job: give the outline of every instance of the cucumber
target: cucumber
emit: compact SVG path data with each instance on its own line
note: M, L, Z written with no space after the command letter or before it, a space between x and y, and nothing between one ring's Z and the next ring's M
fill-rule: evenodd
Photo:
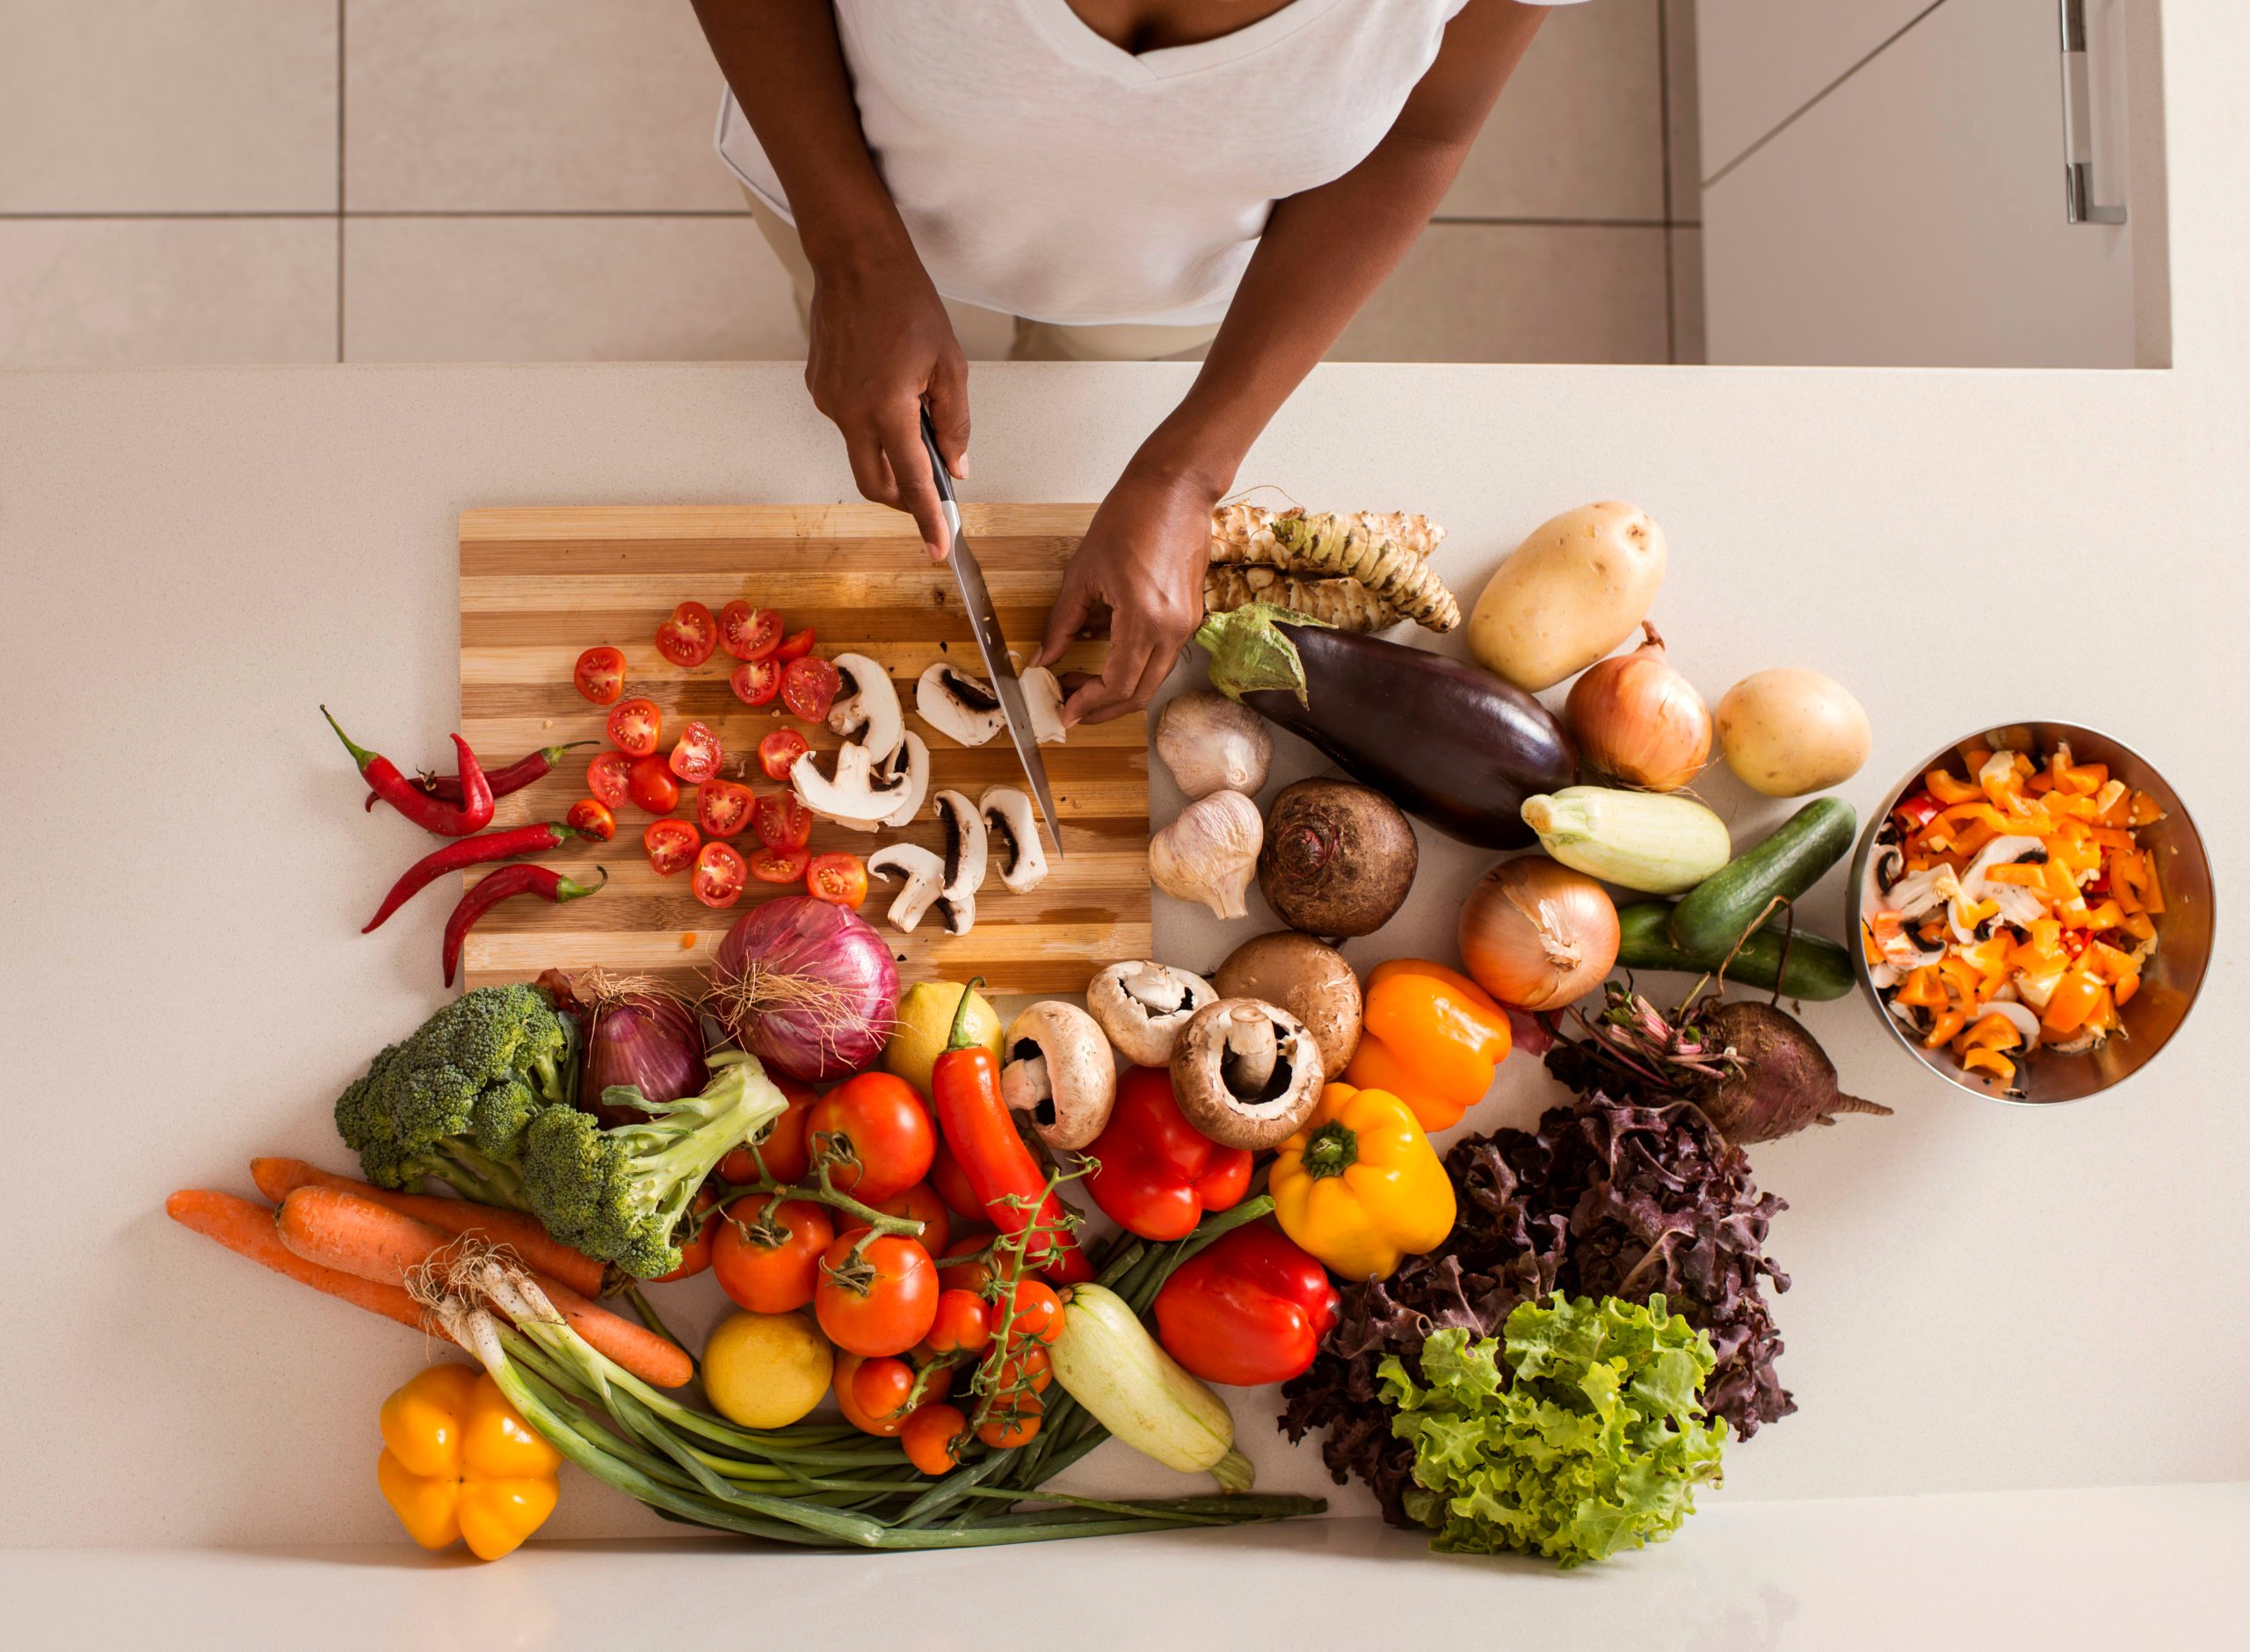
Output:
M1743 987L1780 991L1792 998L1819 1001L1837 999L1851 992L1854 979L1849 955L1842 946L1799 929L1789 938L1786 974L1780 974L1784 931L1781 924L1769 924L1750 937L1728 967L1727 980ZM1617 965L1629 969L1702 974L1716 970L1725 956L1726 947L1699 958L1674 945L1668 930L1676 921L1677 907L1661 901L1634 902L1618 909L1621 935Z
M1683 953L1716 962L1763 914L1775 897L1794 900L1809 889L1851 850L1858 828L1854 809L1840 798L1823 797L1805 805L1761 842L1695 886L1672 910L1668 936Z

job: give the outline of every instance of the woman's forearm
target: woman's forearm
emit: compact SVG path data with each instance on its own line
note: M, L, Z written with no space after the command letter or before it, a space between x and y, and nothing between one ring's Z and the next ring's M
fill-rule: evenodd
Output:
M1450 25L1440 54L1381 143L1359 165L1332 183L1278 202L1199 375L1184 400L1145 442L1136 462L1190 479L1216 494L1226 492L1245 454L1272 417L1408 250L1439 206L1496 98L1545 14L1545 8L1501 0L1475 0Z
M817 271L857 259L911 251L911 240L867 148L859 120L830 0L693 0L696 12L720 68L781 184L808 257Z

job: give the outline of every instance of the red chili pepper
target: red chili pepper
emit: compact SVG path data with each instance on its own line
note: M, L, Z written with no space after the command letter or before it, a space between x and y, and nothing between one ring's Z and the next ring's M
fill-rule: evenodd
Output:
M1309 1368L1324 1337L1338 1321L1339 1296L1322 1264L1263 1221L1228 1233L1179 1266L1159 1290L1154 1307L1160 1342L1188 1371L1209 1382L1252 1387L1288 1380Z
M416 894L441 875L475 865L547 851L584 833L562 822L539 822L502 831L485 833L447 844L423 858L399 878L362 932L371 932Z
M998 1062L969 1032L969 1015L975 982L963 992L947 1048L936 1057L932 1077L933 1108L944 1141L992 1224L1004 1234L1018 1235L1037 1222L1054 1229L1065 1214L1060 1199L1047 1187L1047 1177L1017 1133L1012 1114L1001 1095ZM1083 1282L1093 1278L1092 1267L1067 1234L1057 1231L1027 1263L1062 1284Z
M1118 1082L1114 1109L1104 1130L1085 1150L1100 1167L1087 1178L1088 1190L1106 1214L1138 1237L1166 1242L1185 1238L1206 1212L1228 1209L1244 1199L1252 1175L1252 1153L1218 1146L1194 1128L1179 1110L1168 1071L1161 1068L1134 1067Z
M459 754L461 802L444 803L410 781L389 759L357 745L347 737L323 705L323 713L352 756L359 769L376 793L409 819L433 833L448 837L465 837L480 830L491 821L494 796L471 749L458 734L452 735Z
M487 771L485 779L496 801L529 786L550 772L563 753L577 747L601 744L598 740L580 740L540 749L497 771ZM463 800L458 776L441 776L425 771L410 783L440 801L458 804ZM370 790L363 807L370 812L380 799L380 794Z
M524 894L534 894L557 903L591 895L606 884L606 868L600 868L602 883L582 885L548 867L524 862L502 867L476 884L464 895L446 921L441 953L445 985L453 985L462 946L470 927L491 908L507 898Z

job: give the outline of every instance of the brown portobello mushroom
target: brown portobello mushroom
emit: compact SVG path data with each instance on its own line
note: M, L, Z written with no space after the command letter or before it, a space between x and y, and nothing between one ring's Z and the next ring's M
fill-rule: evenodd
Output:
M1257 999L1289 1011L1305 1025L1320 1050L1325 1079L1339 1078L1356 1050L1361 1032L1362 997L1358 976L1340 953L1309 935L1284 930L1254 938L1236 949L1213 975L1212 983L1221 997Z
M1296 1131L1311 1113L1325 1085L1321 1053L1310 1032L1289 1011L1248 999L1220 999L1198 1011L1180 1034L1169 1069L1180 1112L1195 1129L1220 1145L1256 1151L1276 1147Z
M1377 931L1397 910L1412 888L1418 864L1418 844L1412 826L1399 808L1373 788L1351 782L1316 779L1294 783L1277 795L1268 815L1257 869L1261 891L1275 913L1293 929L1321 936L1357 937Z
M1579 755L1570 735L1540 701L1479 669L1419 649L1318 626L1284 609L1261 604L1206 618L1196 639L1208 652L1211 685L1303 738L1354 776L1454 838L1494 850L1528 847L1535 837L1519 815L1524 801L1576 783Z

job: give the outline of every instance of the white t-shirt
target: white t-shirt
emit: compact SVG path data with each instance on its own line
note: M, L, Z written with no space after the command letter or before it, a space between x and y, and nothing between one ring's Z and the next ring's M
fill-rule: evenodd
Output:
M1131 54L1089 29L1064 0L833 0L864 136L925 267L943 295L1002 312L1060 324L1208 324L1222 318L1275 200L1332 181L1362 161L1384 135L1437 54L1445 25L1468 0L1296 0L1261 20L1211 41ZM729 168L771 208L790 216L779 181L730 92L721 107L716 147Z

